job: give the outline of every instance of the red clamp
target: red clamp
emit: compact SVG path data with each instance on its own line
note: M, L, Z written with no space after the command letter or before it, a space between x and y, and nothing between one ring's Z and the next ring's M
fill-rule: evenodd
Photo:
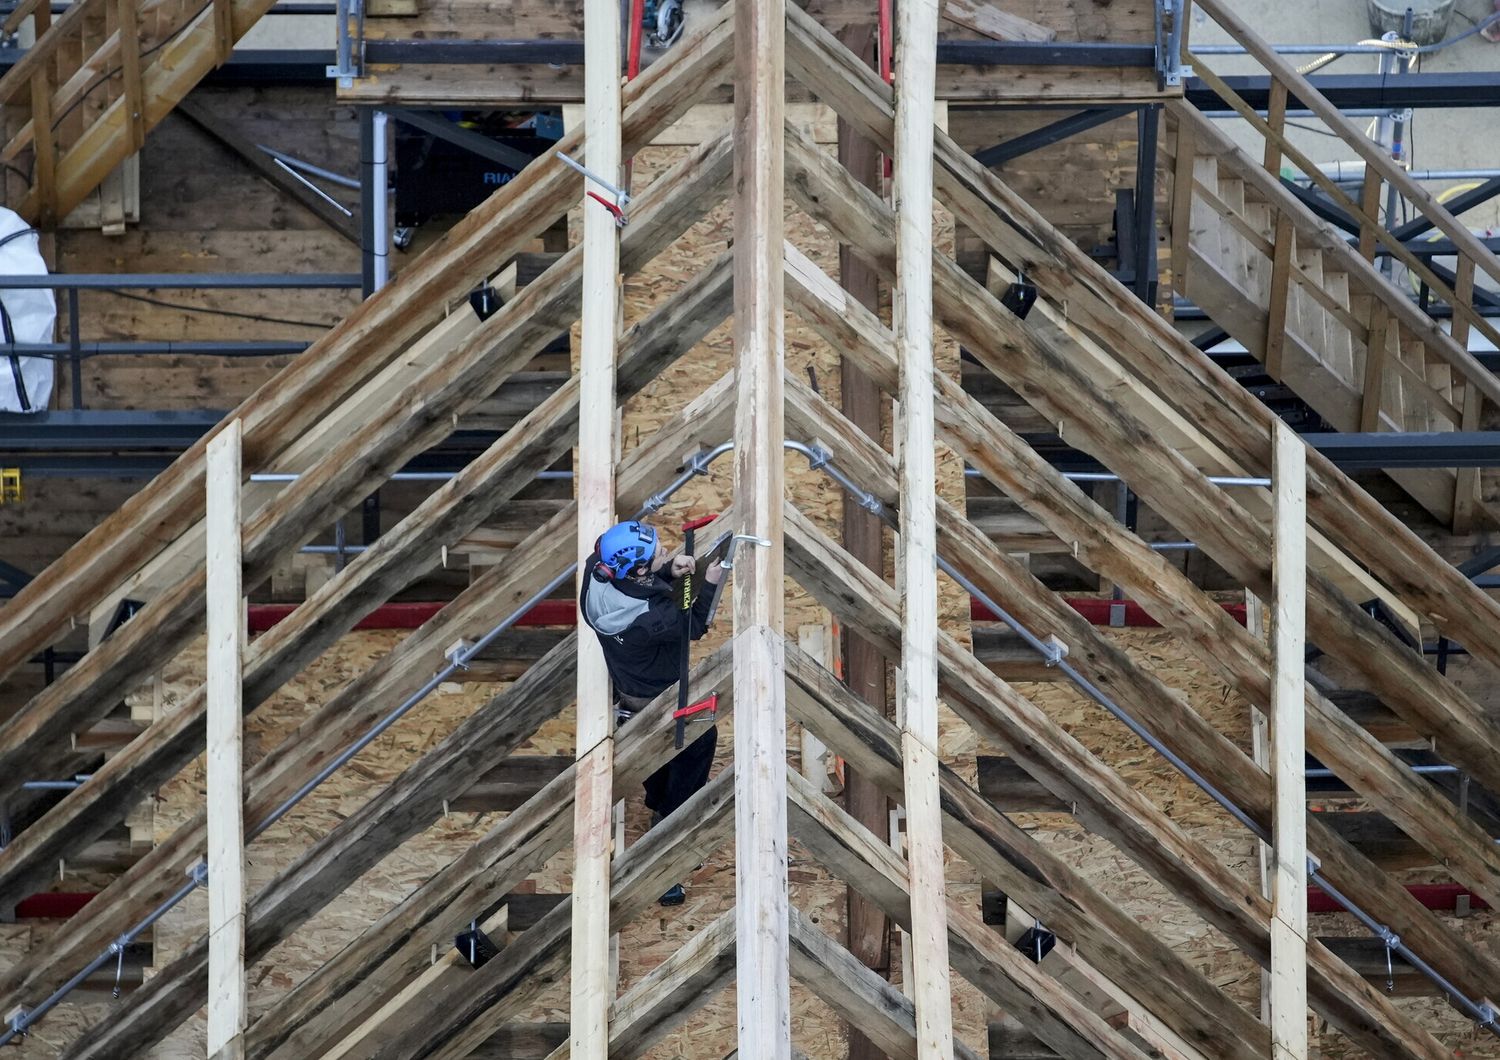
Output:
M587 191L587 196L598 202L608 210L613 216L618 227L624 227L628 223L625 215L619 207L602 196L592 191Z
M716 718L718 694L713 692L709 697L674 711L673 720L682 720L700 713L709 712L712 718Z
M710 524L720 517L716 514L712 514L684 523L681 528L682 532L686 533L690 531L695 531Z

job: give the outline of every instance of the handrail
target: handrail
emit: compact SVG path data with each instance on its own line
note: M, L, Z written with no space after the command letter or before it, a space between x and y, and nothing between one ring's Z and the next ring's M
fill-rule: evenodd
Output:
M1475 429L1482 422L1485 400L1500 406L1495 379L1468 353L1467 340L1472 330L1500 346L1500 328L1474 305L1476 271L1500 283L1500 259L1379 145L1370 140L1300 73L1220 0L1198 0L1198 7L1261 64L1271 77L1271 103L1264 118L1206 64L1184 41L1182 60L1265 140L1264 168L1278 184L1281 158L1291 162L1359 224L1358 250L1339 255L1348 274L1355 278L1353 254L1372 264L1378 251L1403 264L1436 299L1451 306L1453 323L1450 336L1413 318L1413 309L1403 291L1364 288L1374 296L1368 318L1357 322L1367 328L1359 429L1379 430L1388 372L1423 385L1409 387L1418 399L1459 430ZM1288 139L1286 131L1287 102L1293 96L1366 162L1365 179L1357 202ZM1270 195L1266 199L1275 212L1276 230L1272 246L1273 270L1264 363L1277 377L1286 331L1287 294L1293 279L1294 218L1302 213L1282 196ZM1438 275L1430 260L1413 253L1378 217L1383 186L1407 199L1426 222L1449 239L1457 260L1451 284ZM1463 399L1433 391L1420 370L1401 363L1402 329L1463 378ZM1466 527L1478 501L1476 476L1459 474L1454 495L1454 528ZM1174 193L1174 220L1181 220L1191 198L1191 160L1178 159L1178 180L1188 173L1189 189ZM1392 331L1397 341L1394 356L1388 346Z
M1267 69L1271 77L1282 84L1333 131L1346 141L1382 179L1392 184L1441 230L1492 277L1500 282L1500 261L1465 227L1428 192L1413 181L1402 167L1371 141L1300 73L1236 15L1217 0L1195 0L1196 4ZM1201 74L1199 66L1194 64L1195 74ZM1313 165L1309 177L1318 171ZM1217 94L1220 89L1211 84Z

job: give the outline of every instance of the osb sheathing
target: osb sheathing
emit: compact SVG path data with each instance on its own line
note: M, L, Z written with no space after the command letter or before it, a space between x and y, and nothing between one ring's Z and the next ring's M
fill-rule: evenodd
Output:
M253 968L249 977L252 1019L491 827L499 816L455 812L403 845ZM249 848L249 880L252 891L264 885L319 837L445 736L501 686L447 684ZM1034 815L1023 823L1108 894L1248 1007L1259 1005L1259 969L1111 846L1062 815ZM1112 719L1066 686L1050 684L1019 687L1084 744L1115 767L1247 881L1259 879L1253 844L1214 805ZM625 990L733 905L733 854L726 845L687 877L688 901L675 911L652 907L620 934L620 990ZM366 632L346 636L251 716L247 725L247 756L254 762L356 674L401 640L398 632ZM1107 633L1248 752L1249 709L1162 631L1126 630ZM622 420L621 449L627 453L732 365L729 327L725 324L628 404ZM633 323L672 295L730 245L728 210L720 207L625 287L625 324ZM733 990L725 990L656 1047L653 1058L720 1057L734 1046ZM843 932L844 891L793 843L789 867L794 903L833 935ZM808 330L788 316L785 333L787 370L838 404L838 358ZM843 1023L801 986L793 986L793 1039L814 1060L843 1056ZM730 502L731 461L725 458L711 476L691 482L656 519L672 541L683 519L721 510ZM826 531L837 534L842 498L834 486L789 455L788 487L798 506ZM201 758L157 794L154 832L160 839L202 807L203 779ZM106 1010L98 1003L80 1009L67 1005L48 1018L19 1055L50 1055ZM157 960L164 964L204 930L204 903L200 894L163 920L156 932ZM957 1036L983 1053L985 1022L994 1015L989 1002L955 978L954 1017ZM1469 1056L1498 1056L1434 1001L1400 1001ZM789 209L787 236L832 275L837 271L836 247L819 225ZM201 647L194 647L165 670L160 687L161 709L169 711L202 679ZM975 753L992 753L947 712L940 728L945 761L972 780ZM201 1013L149 1056L187 1059L204 1054ZM521 748L521 753L569 753L573 748L570 710ZM786 629L826 622L826 614L788 580ZM949 857L949 895L954 902L978 903L978 878L969 866ZM565 851L523 888L558 894L569 889L569 853ZM944 579L941 616L949 633L967 636L967 601ZM961 465L950 451L939 450L939 490L952 502L962 501ZM654 179L683 152L652 149L635 162L637 189ZM567 991L557 987L520 1019L565 1020ZM41 941L46 926L7 927L0 941L7 955ZM627 842L640 837L647 823L636 792L622 792L628 798ZM698 648L699 657L723 643L729 629L727 600L718 626ZM1335 1035L1318 1039L1324 1056L1357 1056ZM1475 916L1460 929L1488 945L1489 917ZM941 335L937 363L956 373L958 351ZM726 763L733 741L732 720L721 725L718 769ZM939 216L939 244L951 250L952 220ZM892 954L892 978L900 981L900 946ZM799 734L789 725L788 744L795 756Z

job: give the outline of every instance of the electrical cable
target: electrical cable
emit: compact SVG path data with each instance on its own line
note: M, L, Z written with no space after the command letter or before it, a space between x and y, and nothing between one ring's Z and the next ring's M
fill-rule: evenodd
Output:
M203 313L238 319L244 319L260 322L314 328L326 330L336 326L337 322L317 322L288 318L283 318L245 312L170 302L113 288L102 287L93 289L119 297L160 307L188 312Z

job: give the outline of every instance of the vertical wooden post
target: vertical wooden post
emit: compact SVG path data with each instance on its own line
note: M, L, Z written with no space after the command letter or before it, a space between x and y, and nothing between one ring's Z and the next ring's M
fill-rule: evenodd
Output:
M1275 424L1273 442L1273 580L1274 606L1271 747L1273 799L1273 852L1270 1009L1274 1060L1306 1060L1308 1044L1306 971L1307 913L1305 743L1305 691L1306 501L1305 447L1293 430L1279 421Z
M1262 360L1268 374L1279 382L1281 378L1295 246L1295 236L1289 213L1278 209L1276 213L1273 241L1273 257L1265 350ZM1267 121L1272 134L1266 138L1263 160L1264 167L1271 175L1279 177L1288 96L1285 84L1273 78L1271 82Z
M613 998L609 920L610 857L612 830L613 713L608 672L596 636L578 637L577 682L577 772L574 822L575 858L571 945L571 1055L577 1060L605 1060L608 1053L608 1011ZM615 520L614 484L616 347L620 315L619 231L613 216L601 203L584 197L583 261L577 498L579 577L596 540ZM620 62L620 7L612 0L587 0L585 15L585 146L589 168L619 186L621 165ZM610 198L609 190L595 187L597 193Z
M242 763L242 664L246 631L246 614L242 592L241 461L241 422L236 418L211 440L206 452L207 706L207 849L209 905L209 967L207 1053L209 1057L241 1057L247 1020L244 954L245 907Z
M1380 414L1383 403L1387 362L1390 338L1390 315L1383 303L1372 298L1365 356L1361 400L1359 428L1361 432L1369 433L1379 430Z
M1361 213L1359 242L1358 247L1360 255L1373 263L1377 242L1376 233L1379 227L1378 210L1383 181L1378 172L1372 167L1367 167L1362 186L1359 206Z
M741 1057L790 1060L790 1027L786 794L787 786L784 643L783 469L784 275L783 255L785 35L786 0L743 0L735 8L734 283L734 337L736 381L734 493L745 533L766 544L744 542L735 560L733 674L737 708L734 729L738 1052Z
M49 229L56 223L57 191L57 178L56 171L58 155L53 127L52 72L53 58L49 56L44 59L42 69L32 77L30 85L34 159L34 185L38 198L38 226Z
M1186 293L1186 272L1189 258L1194 178L1194 165L1196 157L1196 136L1187 122L1178 120L1176 133L1171 212L1171 253L1172 287L1177 293Z
M849 886L846 897L848 950L863 963L890 978L890 926L882 909ZM845 680L851 691L883 715L889 712L886 660L871 642L846 626L843 632L843 660ZM850 421L878 443L882 438L882 411L888 402L878 385L853 361L841 357L840 382L841 408ZM879 517L846 499L842 513L843 543L851 556L883 576L885 568L884 527ZM850 815L878 835L888 834L890 805L883 789L846 762L845 771L845 806ZM880 150L841 116L837 125L839 160L856 180L881 194L883 166ZM879 287L876 273L848 244L840 244L840 285L869 309L879 311ZM867 65L874 67L874 26L846 26L839 39ZM848 1060L880 1060L886 1054L865 1036L853 1021L848 1024Z
M135 0L117 0L115 7L120 43L120 60L126 121L133 153L141 150L145 141L144 102L142 91L139 18Z
M1467 348L1471 324L1469 317L1458 308L1459 304L1472 305L1474 284L1475 263L1472 257L1461 253L1458 259L1454 284L1455 302L1451 325L1452 339L1462 348ZM1452 530L1456 533L1468 533L1472 528L1475 505L1478 499L1479 468L1459 468L1456 475ZM1462 431L1477 431L1480 427L1483 396L1473 381L1465 381L1461 420L1457 428Z
M947 938L944 858L938 788L937 604L932 293L933 208L933 126L938 0L905 0L897 7L893 199L897 208L896 273L892 312L899 362L898 466L901 509L896 577L902 601L902 652L898 698L903 747L908 864L912 914L913 983L908 987L915 1004L918 1055L921 1060L952 1057L951 1001Z

